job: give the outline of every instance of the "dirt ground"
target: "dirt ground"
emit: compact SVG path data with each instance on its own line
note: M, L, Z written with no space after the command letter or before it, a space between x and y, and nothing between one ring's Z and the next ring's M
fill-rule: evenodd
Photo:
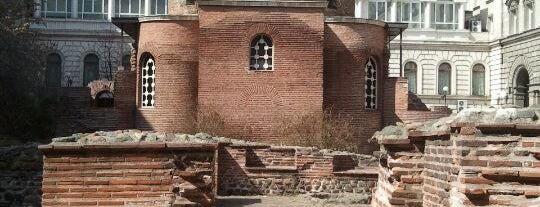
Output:
M216 206L219 207L366 207L371 206L366 204L360 204L340 203L313 198L305 196L288 197L274 196L228 196L226 197L219 197Z

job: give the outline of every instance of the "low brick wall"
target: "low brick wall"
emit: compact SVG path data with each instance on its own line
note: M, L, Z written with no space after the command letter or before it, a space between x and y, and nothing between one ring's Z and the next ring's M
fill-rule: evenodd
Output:
M421 206L432 207L455 206L540 206L540 191L538 187L540 183L540 124L535 119L540 112L533 109L493 109L489 111L467 111L455 117L449 117L420 126L406 125L386 129L375 135L381 150L380 154L379 179L372 204L376 206ZM475 122L464 122L464 120L474 120Z
M43 163L43 206L109 206L188 206L192 204L200 204L204 206L212 206L215 198L215 177L216 144L152 143L90 144L53 144L40 146L40 150L44 152Z
M41 154L37 149L38 145L34 143L30 144L5 147L0 147L0 206L12 207L19 206L40 206L41 198L42 162Z
M294 147L258 146L242 145L230 145L219 149L219 187L218 191L220 195L292 195L308 193L320 193L338 196L345 193L354 193L360 198L365 198L364 202L369 203L371 199L371 193L377 181L377 174L373 166L375 160L372 156L342 153L333 153L312 148Z

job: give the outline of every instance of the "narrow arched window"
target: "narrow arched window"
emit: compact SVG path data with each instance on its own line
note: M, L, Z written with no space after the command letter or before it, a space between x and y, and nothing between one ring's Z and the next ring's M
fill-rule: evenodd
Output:
M47 56L46 63L46 74L45 72L46 78L46 86L49 87L60 87L61 85L61 73L62 61L60 55L56 54L57 53L52 53Z
M84 61L84 77L83 86L86 86L91 82L99 79L99 59L97 55L93 54L89 54L85 56Z
M407 62L404 67L404 72L406 79L407 77L408 87L409 91L413 93L417 93L417 64L413 62Z
M250 70L273 70L273 45L272 41L268 36L264 35L256 35L251 42L250 51Z
M129 55L124 55L122 58L122 65L125 71L126 70L128 71L131 70L131 64L130 60L131 56Z
M377 107L377 72L375 62L370 58L365 66L365 94L366 92L365 100L365 108L368 109L376 109Z
M473 66L472 73L472 95L482 96L485 95L485 67L481 64L477 64Z
M156 87L155 73L156 67L154 57L149 54L143 55L143 57L141 72L141 103L142 107L155 107L155 85Z
M443 63L439 65L438 72L438 93L441 95L447 95L451 93L451 65L448 63ZM447 91L444 91L445 87L447 88Z

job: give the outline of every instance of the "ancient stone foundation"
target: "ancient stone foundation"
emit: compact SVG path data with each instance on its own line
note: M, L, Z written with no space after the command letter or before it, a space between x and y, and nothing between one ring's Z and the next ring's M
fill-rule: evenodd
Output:
M71 136L53 139L53 143L39 147L43 154L43 206L104 206L108 205L121 206L212 206L218 193L222 195L282 195L315 194L325 197L337 197L351 194L367 205L371 200L371 193L376 184L377 176L375 169L376 159L371 156L302 147L283 147L210 136L202 133L195 135L155 133L136 130L122 130L124 131L100 132L85 134L75 134Z
M4 147L0 147L0 206L39 206L41 202L41 197L42 165L41 153L37 149L38 145L34 143L32 144Z
M540 150L540 126L538 122L539 111L532 109L497 109L481 110L473 109L461 113L457 116L445 118L423 124L413 124L388 127L374 136L381 147L380 157L379 180L372 204L376 206L533 206L540 205Z

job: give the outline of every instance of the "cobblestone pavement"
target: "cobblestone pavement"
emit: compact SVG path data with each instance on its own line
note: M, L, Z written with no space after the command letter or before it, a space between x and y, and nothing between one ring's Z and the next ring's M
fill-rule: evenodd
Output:
M356 204L334 203L326 203L321 200L308 197L297 196L297 197L266 196L227 196L225 197L219 197L216 206L219 207L366 207L371 206L366 204Z

